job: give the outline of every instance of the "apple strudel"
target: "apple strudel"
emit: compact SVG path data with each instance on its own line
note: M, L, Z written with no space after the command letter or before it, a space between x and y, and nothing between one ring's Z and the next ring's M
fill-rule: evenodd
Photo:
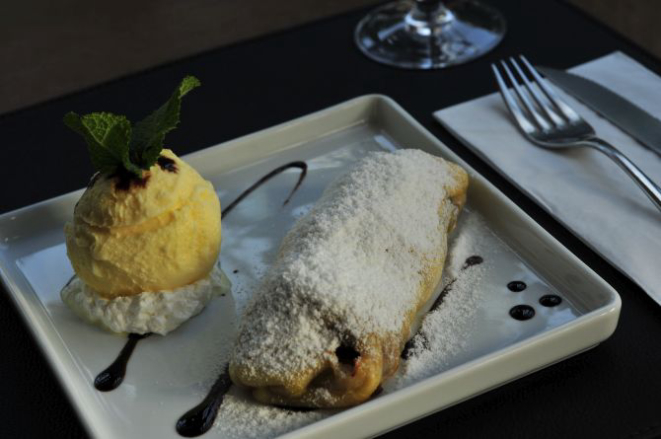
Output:
M383 382L398 369L402 349L410 336L411 326L419 310L427 303L440 280L447 253L447 234L453 229L465 200L468 181L467 173L457 165L415 149L390 153L376 152L359 161L350 171L331 184L311 211L297 222L284 239L275 261L246 308L232 353L229 369L233 383L250 387L257 401L277 405L316 408L330 408L351 406L367 400Z

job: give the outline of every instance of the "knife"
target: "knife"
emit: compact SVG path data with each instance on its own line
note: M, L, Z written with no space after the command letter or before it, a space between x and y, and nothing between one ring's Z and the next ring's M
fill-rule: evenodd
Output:
M537 67L545 76L562 89L575 97L653 151L661 156L661 121L651 115L636 105L606 88L589 79L567 72L544 67Z

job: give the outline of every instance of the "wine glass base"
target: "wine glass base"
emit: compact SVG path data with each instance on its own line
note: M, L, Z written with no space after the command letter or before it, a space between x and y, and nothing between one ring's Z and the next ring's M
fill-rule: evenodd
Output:
M361 20L355 31L355 42L363 53L375 61L392 66L411 69L439 69L465 63L483 55L496 47L505 34L506 26L504 18L497 10L472 0L458 2L446 7L440 6L436 11L422 15L416 9L413 2L404 0L389 3L374 10Z

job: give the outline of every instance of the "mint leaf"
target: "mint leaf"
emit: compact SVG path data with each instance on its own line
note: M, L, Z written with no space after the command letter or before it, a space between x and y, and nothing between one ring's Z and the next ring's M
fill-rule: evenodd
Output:
M144 169L148 169L155 164L163 147L163 142L166 134L177 126L179 122L181 102L182 97L192 90L200 85L200 81L192 76L186 76L167 102L143 120L136 124L132 129L131 124L125 116L108 113L93 113L82 116L72 112L67 113L64 118L64 123L74 131L83 136L87 143L92 163L97 170L104 173L112 173L122 168L140 178Z
M192 76L186 76L167 102L141 121L135 124L130 142L130 151L131 161L143 169L149 169L157 160L163 147L164 138L167 133L175 128L179 122L181 102L182 97L195 88L201 85L199 80Z
M64 123L74 131L83 136L87 144L93 166L102 173L114 173L119 167L123 167L128 171L139 177L143 174L141 169L129 161L129 144L131 136L131 125L126 117L109 113L93 113L82 116L70 111L64 118Z

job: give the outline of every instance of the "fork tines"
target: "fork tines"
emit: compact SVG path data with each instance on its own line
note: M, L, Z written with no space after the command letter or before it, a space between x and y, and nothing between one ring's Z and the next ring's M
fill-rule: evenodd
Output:
M518 56L523 69L514 57L509 57L509 64L504 60L500 60L500 67L504 73L505 79L499 69L494 63L491 66L497 81L500 92L509 110L523 131L529 134L539 130L543 132L577 122L581 119L576 112L564 102L539 74L523 55ZM514 94L510 91L513 87Z

